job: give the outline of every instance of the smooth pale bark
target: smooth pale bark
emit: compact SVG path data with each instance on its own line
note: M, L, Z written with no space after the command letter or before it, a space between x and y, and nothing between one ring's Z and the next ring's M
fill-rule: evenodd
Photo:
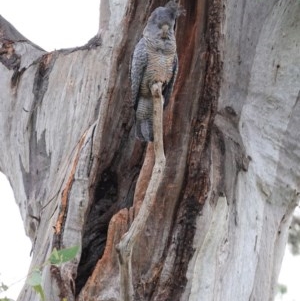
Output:
M177 41L180 67L173 96L164 113L164 142L166 166L142 234L137 237L132 252L132 285L136 300L220 300L225 301L272 300L284 250L292 214L299 197L300 75L300 2L296 0L279 0L257 1L235 0L192 1L182 0L187 16L177 19ZM41 265L54 247L59 248L81 245L81 250L76 259L60 268L46 267L43 271L43 284L47 300L98 300L105 301L120 300L120 275L116 246L138 215L153 171L154 149L134 139L134 113L130 99L129 68L130 57L151 11L166 1L103 1L100 7L99 34L83 47L47 53L24 38L4 19L0 18L0 170L8 176L23 218L26 231L33 243L32 268ZM37 301L39 297L26 285L18 300Z

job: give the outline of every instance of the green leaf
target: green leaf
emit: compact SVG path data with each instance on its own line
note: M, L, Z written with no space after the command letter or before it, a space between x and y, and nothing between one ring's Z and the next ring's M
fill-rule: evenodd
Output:
M4 291L8 290L8 286L6 285L2 282L0 285L0 292L4 292Z
M42 277L41 272L39 269L36 269L32 271L26 281L27 284L33 287L41 285L42 281Z
M45 299L45 297L43 289L41 283L42 285L42 273L40 269L36 269L32 271L26 281L26 283L32 287L40 296L41 300L44 301Z
M41 285L35 285L37 286L33 286L33 288L40 296L42 301L45 301L45 296L44 291Z
M15 301L6 297L2 298L0 298L0 301Z
M57 250L55 247L53 250L48 260L49 260L50 264L57 265L70 261L75 258L79 250L79 246L74 246L74 247Z
M55 261L59 261L60 259L58 251L56 248L54 248L51 254L49 259Z
M287 286L283 284L277 284L277 293L281 295L281 296L287 293Z

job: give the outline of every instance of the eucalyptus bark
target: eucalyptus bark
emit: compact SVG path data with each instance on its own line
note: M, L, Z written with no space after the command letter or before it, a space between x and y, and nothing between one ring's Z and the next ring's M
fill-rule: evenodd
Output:
M299 197L300 73L300 2L296 0L247 1L243 0L181 0L187 16L179 18L176 27L179 71L172 98L164 113L163 139L166 162L143 230L136 238L131 252L132 288L135 300L223 300L273 300L292 214ZM0 17L0 170L8 176L21 211L26 231L33 243L31 268L42 265L53 249L81 245L81 250L76 259L59 268L46 266L43 271L43 285L47 300L120 300L120 271L116 247L138 218L153 171L154 161L154 146L137 141L134 136L134 113L130 97L129 72L130 57L151 11L168 1L101 0L99 33L84 46L47 53L21 35L4 19ZM18 300L37 301L38 297L26 284Z
M153 144L154 148L155 160L151 176L141 207L128 232L121 238L120 242L116 247L118 252L120 269L120 299L126 301L130 301L134 300L134 290L132 282L133 277L132 272L132 251L139 236L143 234L148 219L155 202L155 198L164 174L166 162L164 151L163 136L163 109L164 99L162 93L162 84L161 82L153 84L151 88L151 92L153 101L153 124L154 140Z

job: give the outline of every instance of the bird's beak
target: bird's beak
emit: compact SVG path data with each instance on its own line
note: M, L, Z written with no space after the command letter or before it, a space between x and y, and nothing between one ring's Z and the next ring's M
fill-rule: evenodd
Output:
M168 37L169 26L166 24L162 26L162 38L164 38L164 39Z

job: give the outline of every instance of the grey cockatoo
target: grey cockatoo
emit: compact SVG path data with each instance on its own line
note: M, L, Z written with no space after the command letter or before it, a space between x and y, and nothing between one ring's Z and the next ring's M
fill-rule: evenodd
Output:
M176 43L174 30L176 18L184 11L175 1L170 1L163 7L159 7L154 10L148 20L145 28L143 32L143 36L136 46L133 54L131 66L131 79L132 99L136 113L135 119L136 125L136 137L141 140L146 141L153 141L153 102L150 88L155 83L162 82L162 91L164 98L164 108L168 103L169 99L172 92L178 68L178 61L176 49Z

